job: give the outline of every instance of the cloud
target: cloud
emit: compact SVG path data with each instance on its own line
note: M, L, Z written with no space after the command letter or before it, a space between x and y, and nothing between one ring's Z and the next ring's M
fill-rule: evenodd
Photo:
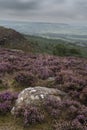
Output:
M29 20L42 21L59 22L77 22L81 20L81 22L87 21L87 0L0 0L0 19L13 19L22 20L24 19Z
M16 11L17 10L21 11L22 10L33 10L39 8L39 0L38 2L34 0L30 1L30 0L25 1L27 0L8 0L4 1L6 0L1 0L0 3L0 8L2 9L6 9L4 10L8 9L11 9Z

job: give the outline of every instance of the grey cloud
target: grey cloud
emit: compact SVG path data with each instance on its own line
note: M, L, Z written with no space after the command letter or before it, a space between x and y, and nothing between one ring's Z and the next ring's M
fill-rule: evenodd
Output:
M75 5L75 9L74 7L75 14L77 17L77 19L79 19L83 21L85 21L83 20L87 21L87 0L76 0Z
M18 11L23 10L29 10L38 9L39 7L39 0L37 1L34 0L26 2L22 2L17 0L10 0L4 1L6 0L1 0L0 3L0 8L5 9L20 10Z
M19 17L20 21L21 20L24 18L28 19L26 20L33 19L37 21L41 20L46 21L44 20L48 21L52 21L54 20L58 22L59 21L64 21L68 22L68 20L71 21L79 21L79 19L84 22L85 21L87 21L87 12L86 14L87 10L87 0L0 0L0 18L6 17L7 18L8 16L8 19L17 19Z
M54 0L54 2L60 4L64 4L67 0Z

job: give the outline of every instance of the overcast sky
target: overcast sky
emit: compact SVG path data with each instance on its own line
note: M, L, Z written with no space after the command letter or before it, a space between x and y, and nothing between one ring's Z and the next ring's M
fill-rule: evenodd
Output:
M0 0L0 20L9 20L26 21L34 21L49 22L61 22L65 23L74 22L80 22L82 23L87 22L87 0Z

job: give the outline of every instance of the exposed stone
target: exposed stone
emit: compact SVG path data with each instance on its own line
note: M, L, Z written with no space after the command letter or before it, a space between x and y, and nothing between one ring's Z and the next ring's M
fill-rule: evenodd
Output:
M22 108L20 107L31 105L35 106L39 106L43 104L46 98L50 96L54 98L54 97L58 99L57 100L61 101L62 97L64 97L66 94L63 92L57 89L42 87L38 86L36 87L32 87L24 89L18 96L18 100L17 98L16 103L11 112L13 115L15 114L16 110Z
M22 50L15 49L11 49L12 52L17 52L24 53L24 51Z
M47 80L50 82L55 81L55 77L49 77Z

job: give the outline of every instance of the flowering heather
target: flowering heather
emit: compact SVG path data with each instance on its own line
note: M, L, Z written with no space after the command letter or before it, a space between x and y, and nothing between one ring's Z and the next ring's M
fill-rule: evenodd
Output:
M5 92L0 93L0 113L2 114L6 114L4 113L10 112L11 108L12 109L14 101L17 99L18 94L16 93L14 93L8 92L7 91Z
M42 112L39 108L32 106L25 106L16 111L16 117L22 116L24 123L25 126L27 126L31 124L42 123L44 120L44 112Z
M0 114L6 114L8 111L9 113L12 107L11 101L6 101L2 103L0 103Z
M2 73L9 72L7 73L12 72L13 69L11 64L8 62L1 62L0 65L0 73Z
M23 72L25 73L21 72L23 73L18 73L17 77L16 75L15 78L16 82L17 82L22 85L27 86L33 86L36 80L36 77L31 73Z
M0 49L0 80L4 82L9 86L10 85L14 85L11 83L18 83L21 88L22 84L25 88L28 86L35 86L39 84L41 85L42 83L46 82L47 86L54 88L56 88L65 92L67 96L68 100L66 99L65 99L60 102L56 99L51 99L48 98L45 103L44 108L46 113L45 114L43 113L39 114L40 111L35 107L35 108L30 107L28 108L22 108L22 113L20 113L20 111L17 112L19 116L21 114L24 120L25 124L31 124L34 122L43 122L44 118L46 114L49 115L50 119L54 120L58 123L54 124L55 126L55 130L58 130L58 125L60 120L62 120L62 124L61 124L63 127L63 123L71 121L69 122L73 125L71 129L69 124L68 130L86 130L87 126L85 126L85 124L87 125L87 78L87 59L83 58L69 57L60 57L48 55L43 54L45 55L37 54L37 55L25 53L20 51L5 49ZM15 94L9 92L5 92L5 93L0 94L0 112L4 111L8 112L12 108L12 104L13 104L16 98ZM51 85L47 84L49 79L51 79L52 76L54 80ZM11 87L15 87L17 85L15 85Z
M72 128L78 130L76 129L81 128L81 130L84 130L82 129L83 127L87 128L86 123L87 125L87 113L86 115L87 111L87 107L86 106L82 106L79 102L71 100L58 101L54 99L50 98L48 99L46 99L45 106L47 108L45 108L51 117L51 118L53 117L55 119L61 120L61 119L71 123L72 127ZM76 125L77 126L74 126L74 122ZM66 130L68 129L68 125L67 128ZM61 128L63 126L62 124ZM69 129L71 130L71 128ZM76 123L77 122L79 123Z
M87 128L87 127L83 126L76 120L73 121L73 122L61 120L62 121L57 122L59 121L54 121L52 125L52 130L86 130Z

